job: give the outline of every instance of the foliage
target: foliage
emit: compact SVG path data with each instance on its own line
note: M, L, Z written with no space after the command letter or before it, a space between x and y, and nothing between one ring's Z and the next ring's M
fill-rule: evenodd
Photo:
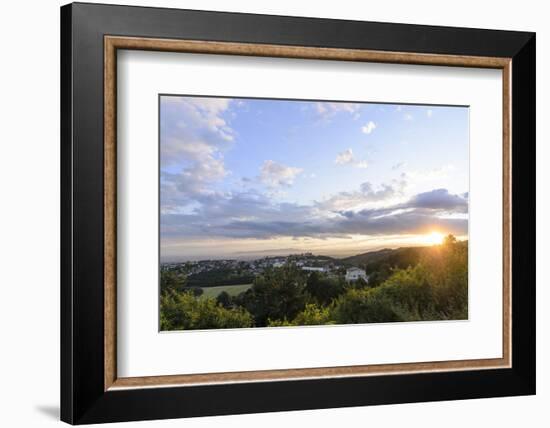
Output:
M304 272L294 264L287 264L281 268L267 269L255 278L252 286L236 295L246 285L219 287L219 291L208 287L205 294L198 298L203 288L192 288L182 272L161 272L161 326L163 330L282 326L337 324L466 319L468 315L468 241L459 242L450 234L441 245L419 249L381 250L369 259L365 258L369 280L345 284L342 271L337 278L314 272Z
M342 296L337 299L334 304L331 311L331 319L338 324L363 323L392 322L403 321L394 310L390 301L386 299L384 295L378 292L377 289L350 289Z
M467 319L468 315L468 246L467 242L457 242L453 235L449 235L442 245L435 247L433 251L425 254L421 262L427 268L428 282L434 286L434 299L436 307L442 319Z
M335 324L330 318L331 314L329 308L311 303L306 305L303 311L298 313L296 317L292 321L288 321L286 318L282 320L268 320L268 327L287 326L295 326L316 325Z
M423 265L419 264L413 268L401 269L395 271L390 278L379 287L373 290L373 294L377 295L380 299L388 304L396 315L402 321L416 321L438 319L434 306L434 287L430 285L427 270Z
M175 293L177 292L170 292L161 296L161 330L179 330L252 327L253 325L253 316L242 307L229 309L225 308L217 303L215 299L208 298L202 299L198 299L189 292Z
M176 272L169 270L161 270L160 277L161 290L161 294L172 291L180 291L184 290L185 286L187 285L186 276Z
M294 264L275 269L267 269L263 274L256 277L253 285L250 289L238 296L235 302L245 308L254 315L255 323L256 326L268 326L268 320L276 320L293 319L300 311L304 309L307 297L305 291L306 281L306 277Z
M198 287L189 287L184 291L187 291L194 295L192 296L198 297L204 294L204 292L202 288Z
M219 304L225 308L229 308L233 306L233 300L232 298L227 291L223 291L217 296L216 300Z
M319 305L327 305L331 303L333 299L334 299L344 292L345 282L341 279L323 277L317 272L312 272L307 279L305 290Z
M416 265L404 269L394 268L388 279L375 288L362 288L355 286L336 299L330 307L330 321L338 324L433 320L444 319L466 319L468 314L468 268L467 259L468 251L467 242L458 242L450 234L442 245L433 247L428 251L424 251Z

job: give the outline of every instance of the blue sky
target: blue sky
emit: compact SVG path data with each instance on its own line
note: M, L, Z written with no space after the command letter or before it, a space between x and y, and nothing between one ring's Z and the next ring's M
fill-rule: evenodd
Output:
M240 257L306 251L336 256L344 256L387 246L422 245L432 233L452 233L464 237L467 233L469 108L435 106L172 96L161 96L160 107L161 199L161 259L170 260Z

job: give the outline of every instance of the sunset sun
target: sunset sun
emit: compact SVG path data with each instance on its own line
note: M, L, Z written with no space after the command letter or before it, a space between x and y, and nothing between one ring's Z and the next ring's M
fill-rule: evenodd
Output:
M444 238L443 234L439 232L433 231L423 237L423 241L427 244L432 245L438 245L442 243Z

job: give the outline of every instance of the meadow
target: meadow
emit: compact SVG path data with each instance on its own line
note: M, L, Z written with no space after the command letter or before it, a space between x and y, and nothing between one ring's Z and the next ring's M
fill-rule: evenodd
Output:
M228 285L221 286L211 287L200 287L203 291L200 297L203 298L217 298L222 292L226 292L229 296L233 297L236 296L252 287L252 283L248 284Z

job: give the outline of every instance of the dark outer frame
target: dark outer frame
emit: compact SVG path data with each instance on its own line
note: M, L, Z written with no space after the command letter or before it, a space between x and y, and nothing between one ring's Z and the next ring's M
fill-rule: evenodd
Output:
M532 33L258 15L75 3L61 8L61 420L76 424L323 408L535 394L535 40ZM361 377L318 379L104 391L104 152L103 57L105 35L357 49L433 54L500 57L512 59L512 368Z

